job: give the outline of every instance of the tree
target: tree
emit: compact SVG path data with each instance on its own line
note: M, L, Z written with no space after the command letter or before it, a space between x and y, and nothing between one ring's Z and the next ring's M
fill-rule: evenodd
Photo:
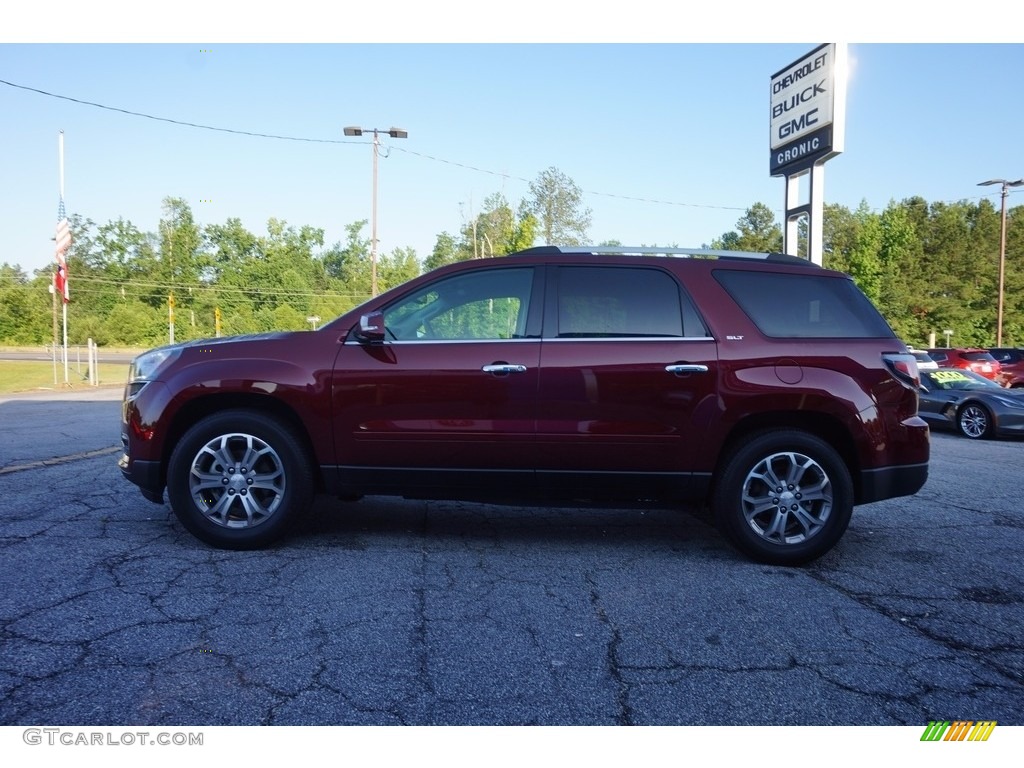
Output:
M344 247L338 242L323 256L323 261L327 274L344 284L348 292L366 297L371 296L371 244L369 238L362 237L362 230L368 222L364 219L345 226L347 237Z
M754 203L737 222L738 232L726 233L712 242L712 248L756 252L782 252L782 230L775 221L774 212L764 203Z
M378 274L379 290L384 291L397 286L419 275L420 266L413 248L397 248L387 255L379 255L378 266Z
M884 274L884 267L880 253L882 249L883 237L882 223L879 216L871 212L866 201L862 201L854 215L855 230L853 240L846 256L847 270L864 293L877 305L881 300Z
M462 240L456 245L455 260L464 260L472 258L488 258L506 255L532 246L536 236L537 220L529 211L526 203L521 203L518 212L514 210L502 193L495 193L484 199L484 210L464 226L461 231Z
M49 341L51 334L51 298L47 289L50 273L41 274L34 280L30 282L24 272L18 267L3 263L0 267L0 343L21 344L35 344Z
M432 270L442 266L460 261L458 247L454 236L445 231L437 235L434 247L430 256L428 256L424 264L425 270Z
M525 202L523 211L537 219L537 232L545 244L573 246L583 244L588 238L588 232L591 222L591 209L582 206L582 190L566 175L553 166L542 172L529 186L529 197Z

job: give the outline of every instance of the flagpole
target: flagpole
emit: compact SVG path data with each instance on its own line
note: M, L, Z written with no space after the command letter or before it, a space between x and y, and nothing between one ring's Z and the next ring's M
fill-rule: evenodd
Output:
M55 281L51 281L50 290L52 301L52 335L51 352L53 367L53 371L54 387L56 388L58 384L57 359L57 346L58 340L57 317L57 292L55 286Z
M65 385L69 385L68 362L67 314L67 303L62 297L61 301L63 325L63 345L64 377ZM59 131L59 188L60 198L63 202L64 194L64 130ZM64 277L66 281L68 276L66 268Z

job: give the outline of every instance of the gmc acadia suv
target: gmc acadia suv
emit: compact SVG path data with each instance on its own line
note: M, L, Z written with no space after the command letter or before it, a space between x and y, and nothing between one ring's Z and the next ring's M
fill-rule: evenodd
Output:
M134 359L124 397L120 469L152 502L163 503L163 488L180 522L199 539L218 547L247 550L277 540L320 492L347 497L378 495L551 504L565 501L708 503L725 535L749 557L773 564L801 564L833 548L848 526L853 506L917 492L927 480L929 429L917 415L919 378L915 359L850 277L790 256L676 249L561 249L547 245L505 257L456 263L421 276L370 300L317 330L196 341L153 349Z

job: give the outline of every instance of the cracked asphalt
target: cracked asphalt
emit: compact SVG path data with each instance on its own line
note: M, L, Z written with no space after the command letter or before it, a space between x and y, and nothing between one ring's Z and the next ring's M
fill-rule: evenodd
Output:
M218 552L190 537L163 506L145 500L117 471L119 390L23 396L0 402L0 725L441 725L920 725L934 719L996 720L1002 725L1024 725L1024 588L1024 522L1019 493L1024 442L976 442L936 433L929 482L918 496L858 507L845 538L829 556L800 570L765 566L743 560L702 517L665 509L544 509L370 498L354 503L321 498L296 533L272 549L256 552Z

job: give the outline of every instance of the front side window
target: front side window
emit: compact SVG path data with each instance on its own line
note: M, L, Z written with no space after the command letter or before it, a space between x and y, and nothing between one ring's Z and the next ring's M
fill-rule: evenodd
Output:
M440 280L425 287L383 310L387 339L401 341L430 340L500 340L524 337L533 281L533 268L514 268L489 270L458 275Z

